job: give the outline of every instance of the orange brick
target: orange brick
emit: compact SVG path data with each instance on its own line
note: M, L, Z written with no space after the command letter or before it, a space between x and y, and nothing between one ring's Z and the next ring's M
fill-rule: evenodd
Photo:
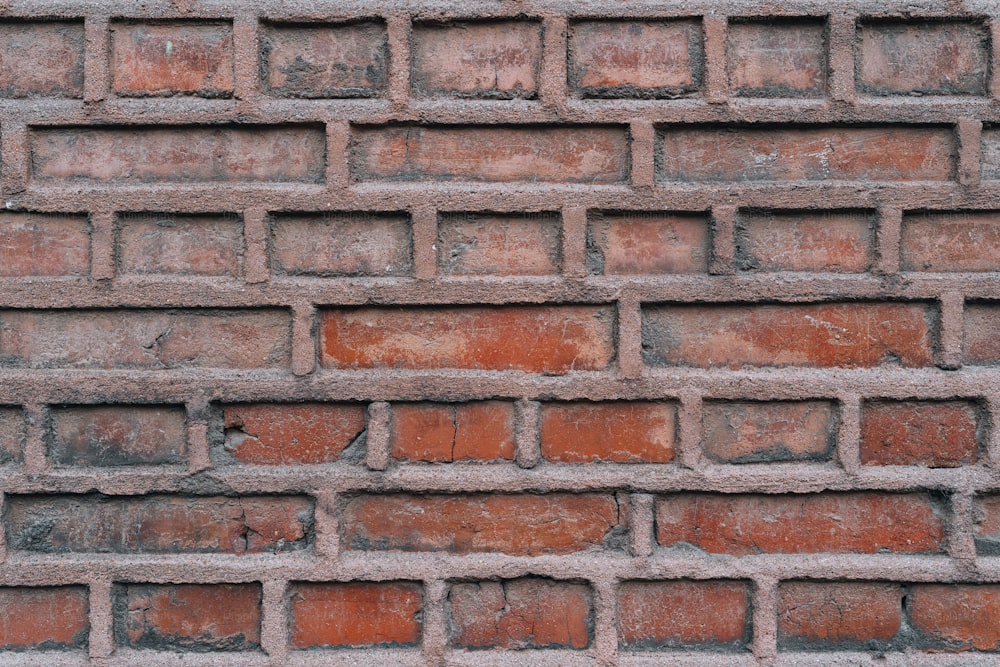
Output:
M779 647L785 649L870 649L887 648L902 627L901 613L903 590L899 584L858 582L812 582L794 581L782 583L779 587L778 612L778 625Z
M227 22L195 22L180 21L164 23L116 23L111 26L111 62L113 89L121 96L168 96L176 94L186 94L204 97L227 97L232 94L234 77L232 25Z
M804 212L757 212L742 216L737 227L736 258L738 268L747 271L818 271L842 273L858 273L870 270L875 260L875 237L872 218L864 213L844 212L816 213Z
M709 648L734 650L745 649L750 641L748 584L734 581L678 581L630 581L621 583L618 593L618 632L620 647L627 649Z
M329 463L338 460L345 449L349 446L364 432L366 424L365 409L362 405L306 403L302 404L246 404L225 406L223 411L225 426L225 449L240 463L246 465L285 465Z
M1000 651L1000 624L996 623L1000 615L1000 585L914 584L909 593L910 622L935 651L957 652L970 650L995 652Z
M587 261L593 273L611 275L697 273L707 273L710 253L709 223L706 215L635 212L613 213L593 214L588 221L587 236L588 250Z
M863 465L922 465L930 467L956 467L976 463L978 456L979 409L974 403L965 401L936 402L932 401L873 401L864 403L862 413L860 454Z
M904 215L901 229L901 269L905 271L952 272L975 272L1000 271L1000 212L991 211L981 212L966 211L951 213L924 213Z
M673 403L631 402L598 402L594 403L543 403L541 413L541 454L548 460L564 463L577 463L601 461L628 463L668 463L673 460L676 434L676 407Z
M513 402L485 401L453 405L428 403L394 404L392 410L390 435L393 458L402 460L434 462L509 460L514 458Z
M0 588L0 649L9 651L28 649L62 649L85 648L88 644L88 637L90 628L88 590L81 586L60 587L10 587Z
M386 582L312 583L300 582L290 586L290 631L293 648L299 649L323 647L376 646L414 646L420 642L422 631L422 594L420 585L408 582Z

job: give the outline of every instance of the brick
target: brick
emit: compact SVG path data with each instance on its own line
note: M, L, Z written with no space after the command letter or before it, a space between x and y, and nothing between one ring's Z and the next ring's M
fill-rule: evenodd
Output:
M411 41L411 90L417 96L446 96L491 99L533 99L536 95L542 47L541 24L536 21L507 21L485 22L459 21L445 24L425 23L413 26Z
M903 215L901 230L901 269L905 271L954 272L973 272L1000 271L1000 212L990 211L982 212L964 211L951 213L938 213L926 212Z
M162 23L115 23L110 26L112 84L116 93L123 96L168 96L179 94L213 98L231 96L234 85L234 66L232 24L228 22L199 22L177 21Z
M944 547L945 534L943 514L927 493L892 494L873 492L828 493L781 495L677 494L661 498L656 505L656 534L659 545L670 547L684 543L707 552L738 556L765 553L941 553Z
M974 502L974 538L977 554L995 556L1000 555L1000 495L992 494L986 494L976 498Z
M0 51L0 98L58 97L79 98L83 97L84 65L84 21L54 21L32 22L0 22L0 42L4 45Z
M262 32L261 63L264 88L271 95L282 97L315 98L356 98L375 97L384 93L387 83L388 48L385 24L375 20L355 23L333 24L267 24Z
M804 20L778 20L768 19L767 22L733 22L728 28L728 72L730 88L735 95L745 97L821 97L825 95L827 78L827 58L825 44L825 27L822 21Z
M105 405L101 406L60 406L52 409L48 448L49 457L55 464L70 466L110 466L183 463L187 447L186 413L183 406L135 406Z
M981 178L985 180L1000 180L1000 129L995 126L988 126L982 131L981 142Z
M82 369L257 368L287 367L290 362L290 318L288 312L276 309L244 310L120 310L0 311L0 366L30 368L78 368Z
M674 98L692 94L701 88L704 56L700 21L683 19L668 21L584 21L573 24L569 33L569 79L571 88L578 96L595 98Z
M736 463L829 460L836 438L836 410L831 401L807 401L737 401L733 402L707 401L703 404L701 432L701 447L708 459L722 463Z
M752 182L783 181L857 181L864 182L949 181L955 178L954 156L957 152L953 133L947 128L888 125L883 127L840 127L834 126L762 129L747 127L710 128L675 126L661 128L657 143L657 176L660 181Z
M1000 585L915 584L910 589L908 597L911 625L934 650L941 651L1000 651L1000 624L996 623L1000 615ZM969 662L975 662L974 658L969 655Z
M965 310L964 327L963 359L965 364L974 365L994 366L1000 364L1000 336L997 335L1000 330L1000 304L986 302L966 304Z
M241 126L206 126L78 128L55 128L35 129L30 132L31 174L33 179L52 182L109 183L132 185L159 183L232 182L296 182L315 183L323 181L325 169L325 136L321 127L313 125Z
M238 584L130 584L118 586L115 597L115 636L117 644L131 648L190 651L252 651L260 648L262 591L260 583L242 583Z
M242 272L244 245L244 231L242 222L237 216L188 216L166 213L162 214L132 214L123 216L118 222L116 236L116 254L118 269L122 274L139 275L227 276L238 277Z
M69 649L87 648L90 627L88 592L84 586L65 586L61 587L0 587L0 651Z
M778 590L778 635L779 649L794 650L885 650L901 631L903 590L899 584L875 582L816 582L795 581L782 583Z
M521 579L452 584L447 599L451 646L467 649L529 649L552 648L583 649L589 647L594 622L590 588L583 584L529 577Z
M366 419L364 405L336 403L329 404L306 403L302 404L244 404L223 406L225 432L224 448L237 462L247 465L287 465L331 463L338 460L346 449L365 433Z
M439 272L451 275L551 275L560 273L562 241L560 220L558 214L471 214L446 214L440 217L438 224L437 253Z
M90 271L90 247L89 226L86 217L27 213L1 213L0 218L0 277L88 276Z
M323 214L284 214L273 217L270 223L271 271L276 275L331 276L410 276L413 272L412 228L407 215L374 213L327 213Z
M435 462L514 460L514 406L512 402L494 401L482 401L459 404L414 403L393 405L390 426L391 455L399 460Z
M614 184L624 182L629 176L629 150L627 133L621 126L436 126L392 125L388 126L355 126L350 153L350 170L354 181L450 181Z
M302 582L292 584L289 590L290 606L290 637L293 648L385 646L417 646L422 634L422 593L420 584L408 582L357 582L311 583Z
M882 21L864 22L859 25L856 56L857 85L859 91L872 95L981 95L986 93L989 56L989 31L983 24L952 21L912 21Z
M613 336L615 311L609 306L563 306L534 306L411 308L371 308L326 310L320 314L320 344L322 365L333 368L409 368L413 369L456 368L484 370L512 370L561 375L574 370L600 370L608 367L614 357Z
M8 537L8 547L14 550L47 553L118 553L122 554L219 553L224 554L265 553L306 549L312 542L313 503L309 498L298 496L251 496L239 497L152 495L142 496L105 496L97 494L70 495L12 495L7 497L7 512L4 521Z
M863 465L921 465L929 467L957 467L976 463L979 449L978 437L979 419L979 407L971 401L868 401L863 404L862 413L860 454Z
M621 521L617 502L612 495L553 493L542 495L516 494L510 495L467 494L454 496L440 495L415 496L406 494L359 496L348 501L341 515L340 528L345 547L355 550L387 550L465 553L481 552L525 556L549 554L557 555L602 548L605 538L613 539L619 531Z
M605 461L624 463L668 463L674 460L677 423L677 409L675 404L667 402L542 403L541 411L541 452L544 459L562 463L579 463Z
M868 214L861 212L800 212L762 211L742 215L737 225L736 260L738 268L745 271L815 271L845 273L869 272L875 260L875 244L874 221Z
M890 364L906 367L921 367L932 365L932 312L925 303L874 303L791 304L769 305L663 305L644 308L642 315L643 356L648 364L690 366L703 368L763 366L850 367L864 368Z
M19 407L7 406L0 406L0 465L21 461L26 435L26 425L23 411Z
M650 274L707 273L710 254L709 222L706 215L650 212L600 212L589 216L587 227L587 263L592 273L610 275Z
M750 639L748 587L746 583L735 581L628 581L621 584L618 591L618 634L620 646L626 649L709 648L720 650L738 650L747 648Z

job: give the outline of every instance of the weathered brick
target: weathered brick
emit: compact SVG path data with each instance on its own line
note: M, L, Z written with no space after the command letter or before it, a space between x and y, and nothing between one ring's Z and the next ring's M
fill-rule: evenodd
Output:
M657 177L662 181L696 181L740 183L770 181L856 181L865 182L946 181L954 179L956 146L952 132L947 128L888 125L883 127L849 127L829 126L796 128L733 126L720 128L704 127L666 126L659 131L657 145Z
M703 404L701 436L701 447L708 458L718 462L737 463L818 460L827 460L831 456L836 438L836 411L831 401L737 401L733 402L707 401Z
M752 21L731 23L728 32L728 71L730 87L736 95L748 97L821 97L825 94L827 75L827 60L825 44L825 27L821 21L807 20L775 20L770 18L765 22Z
M500 401L482 401L460 404L444 404L428 403L394 404L392 408L390 434L392 457L402 460L437 462L508 460L514 458L514 416L513 403Z
M273 217L270 223L271 270L278 275L331 276L409 276L413 270L412 232L409 216L387 213L327 213L323 214L284 214Z
M269 94L282 97L319 98L351 98L380 96L386 88L388 52L385 24L374 20L355 23L331 24L273 24L265 26L262 36L261 64L263 84Z
M778 590L778 636L779 648L793 650L833 650L840 649L885 650L901 630L903 589L899 584L875 582L818 582L794 581L781 583Z
M995 125L983 128L981 139L981 177L985 180L1000 180L1000 129Z
M521 579L452 584L447 600L449 615L450 642L452 646L468 649L522 649L555 648L584 649L590 645L593 624L592 597L589 586L583 584L529 577Z
M654 365L676 365L706 368L719 367L737 368L751 366L872 367L884 364L896 364L906 367L930 366L932 362L932 312L925 303L869 303L795 304L765 305L663 305L644 308L642 315L643 354L647 363Z
M1000 271L1000 211L964 211L951 213L926 212L904 215L901 229L901 270L908 271L951 272L973 272Z
M0 218L0 277L57 276L88 276L90 269L90 249L89 226L85 217L28 213L1 213Z
M195 276L223 276L238 277L242 271L244 247L243 224L237 216L187 216L167 214L130 214L121 217L118 223L116 253L118 269L122 274L152 275L165 274Z
M541 57L541 24L536 21L507 21L485 22L458 21L451 23L424 23L415 25L412 32L411 87L414 94L422 96L448 96L493 99L530 99L536 96L538 75Z
M234 78L233 39L231 22L172 21L161 23L114 23L110 27L112 84L116 93L123 96L168 96L178 94L186 94L204 97L228 97L233 93Z
M324 647L399 646L415 646L420 642L422 631L422 593L420 584L409 582L341 582L322 583L301 582L292 584L289 590L290 606L290 635L292 646L297 649Z
M388 126L355 126L353 133L350 162L351 175L355 181L426 181L521 182L609 184L624 182L629 176L628 135L621 126L439 126L392 125Z
M0 366L36 368L81 368L104 369L118 368L157 369L192 367L201 368L258 368L287 367L290 362L290 318L288 312L276 309L246 310L58 310L54 311L0 310Z
M54 97L79 98L83 96L84 65L84 21L12 22L0 23L0 42L3 46L0 50L0 97L9 98Z
M439 218L437 244L438 269L441 273L453 275L547 275L560 273L562 242L559 214L468 214L444 214Z
M975 403L968 401L868 401L863 404L861 430L860 456L863 465L921 465L931 467L956 467L976 463L978 456L979 409Z
M1000 495L994 494L986 494L976 498L974 502L974 538L978 554L995 556L1000 554Z
M103 406L62 406L51 409L51 423L48 441L48 455L55 464L70 466L117 466L126 465L180 463L184 460L187 439L186 414L183 406L136 406L107 405Z
M541 452L544 459L564 463L577 463L601 461L628 463L669 463L674 459L677 413L676 405L669 402L601 402L579 403L543 403L541 410Z
M700 21L683 19L667 21L584 21L573 24L569 33L569 76L571 88L582 97L609 98L671 98L695 93L701 86L704 59Z
M710 253L709 222L706 215L650 212L599 212L589 216L587 230L587 263L592 273L612 275L644 274L707 273Z
M908 602L911 624L929 646L937 651L1000 651L1000 625L997 621L1000 616L1000 585L915 584L909 589ZM969 663L976 662L970 654Z
M371 308L326 310L320 314L320 346L323 366L335 368L460 368L484 370L513 370L561 375L574 370L599 370L607 367L614 357L613 336L614 310L605 306L571 306L444 307L431 309Z
M628 581L621 584L618 591L618 634L620 646L626 649L708 648L723 650L738 650L746 648L750 639L748 586L745 582L731 581Z
M32 178L50 182L113 183L125 185L156 183L229 182L322 182L325 170L325 134L320 126L311 125L258 126L205 126L45 128L31 130L30 137Z
M224 448L238 463L253 465L285 465L330 463L339 459L346 448L364 434L366 426L365 409L363 405L336 403L329 404L306 403L302 404L244 404L224 406L225 443Z
M352 498L341 513L340 528L345 547L357 550L390 550L463 553L492 552L526 556L549 554L564 554L602 547L606 538L614 539L622 524L618 503L613 495L553 493L542 495L500 495L472 494L451 496L441 495L372 495Z
M858 26L857 59L857 86L860 91L873 95L891 95L912 94L923 95L982 94L986 92L989 56L989 31L983 24L952 21L911 20L907 21L865 21Z
M24 413L19 407L7 406L0 406L0 465L21 461L26 433L26 427Z
M64 586L60 587L0 587L0 650L5 651L59 649L77 649L87 647L90 628L88 590L82 586Z
M739 556L764 553L941 553L944 547L945 531L942 513L927 493L890 494L875 492L827 493L814 494L736 495L691 493L665 496L656 505L656 534L659 545L670 547L684 543L707 552Z
M965 364L992 366L1000 364L1000 308L1000 304L985 302L967 304L965 308L963 355L963 360Z
M4 518L9 549L48 553L261 553L301 550L311 545L313 503L309 498L298 496L254 496L236 497L155 495L139 496L106 496L95 494L71 495L13 495L7 497L7 512Z
M737 226L736 249L736 261L739 268L746 271L819 271L845 273L855 273L869 271L875 260L873 219L863 212L801 212L761 211L742 215Z
M238 584L128 584L118 586L115 592L115 629L116 643L130 648L189 651L251 651L260 648L262 591L260 583L242 583Z

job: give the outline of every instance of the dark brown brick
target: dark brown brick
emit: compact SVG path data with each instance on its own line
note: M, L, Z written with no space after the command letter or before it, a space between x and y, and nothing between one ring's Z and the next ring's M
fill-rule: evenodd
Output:
M708 401L703 404L701 446L707 457L718 462L737 463L818 460L827 460L831 456L836 437L836 410L830 401L728 402Z

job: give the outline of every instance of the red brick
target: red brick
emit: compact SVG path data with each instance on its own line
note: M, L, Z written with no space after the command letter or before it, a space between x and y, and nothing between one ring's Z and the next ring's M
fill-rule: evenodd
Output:
M168 96L178 94L187 94L205 97L229 97L233 91L234 71L232 25L227 22L195 22L179 21L166 23L117 23L111 25L111 63L113 86L116 93L125 96Z
M1000 304L987 302L966 304L965 310L963 356L964 364L992 366L1000 364L1000 316Z
M609 402L581 403L543 403L541 411L541 452L544 459L564 463L579 463L601 461L628 463L668 463L673 460L676 434L676 404L664 402Z
M311 542L312 500L299 496L252 496L240 497L159 495L137 496L105 496L94 494L71 495L8 496L5 521L9 547L16 550L50 553L227 553L234 554L304 550Z
M341 24L276 24L265 26L262 36L262 50L261 59L263 84L269 94L282 97L317 98L351 98L380 96L386 88L388 51L385 25L378 21Z
M736 95L748 97L821 97L825 94L827 74L827 59L825 49L825 29L822 22L809 20L769 20L765 22L737 22L730 24L728 32L728 64L729 85Z
M284 465L329 463L338 460L345 449L365 431L366 425L365 409L363 405L306 403L302 404L251 404L224 406L225 448L239 463L253 465Z
M983 24L946 21L864 22L858 26L857 64L858 89L866 94L877 95L919 94L927 95L973 94L981 95L986 93L989 55L989 32Z
M755 212L741 217L737 229L737 265L742 270L779 271L818 271L844 273L857 273L869 271L875 259L873 220L862 212L839 212L819 213L801 211L797 212Z
M388 582L310 583L294 583L290 588L290 635L292 646L297 649L325 647L374 646L413 646L419 644L422 632L422 592L419 584L407 582Z
M501 459L512 460L514 456L514 416L513 403L498 401L484 401L459 404L414 403L410 404L394 404L392 409L390 438L393 457L401 460L439 462L450 462L467 460L486 461Z
M750 127L706 128L677 126L660 129L658 145L658 178L662 181L697 181L742 183L768 181L858 181L863 182L946 181L954 179L955 141L951 130L938 127L889 126L880 127L839 127L779 128L759 129Z
M884 552L907 554L942 552L945 538L944 517L926 493L892 494L873 492L770 495L680 494L663 497L656 505L656 533L659 544L670 547L686 543L707 552L739 556L763 553L861 553L872 554Z
M591 593L588 585L537 578L525 578L512 580L452 584L448 597L450 640L452 646L468 649L522 649L555 648L584 649L590 645L593 620Z
M355 181L425 181L524 182L608 184L624 182L629 174L629 150L627 133L620 126L435 126L393 125L355 127L351 150L351 173Z
M59 649L84 648L88 645L89 627L89 605L87 588L80 586L59 587L8 587L0 588L0 650L10 651L28 649Z
M977 434L979 409L974 403L967 401L907 401L901 402L871 401L864 403L862 413L860 454L863 465L921 465L931 467L955 467L977 463L979 446Z
M320 316L320 344L323 366L335 368L460 368L484 370L513 370L551 374L562 374L576 370L598 370L608 367L614 357L613 337L614 312L607 306L505 306L501 307L454 307L410 309L400 308L369 308L323 311Z
M1000 651L1000 624L997 620L1000 616L1000 585L988 585L914 584L910 589L908 598L911 625L933 649L949 651ZM975 663L971 655L968 663Z
M620 647L628 649L697 648L738 649L745 648L749 641L749 597L746 583L733 581L678 581L630 581L621 583L618 593L618 632Z
M179 311L178 310L112 310L0 311L0 365L31 368L150 369L183 368L258 368L287 367L290 362L290 318L288 312L276 309Z
M561 226L558 214L511 215L499 214L471 214L445 214L439 219L437 245L438 268L441 273L453 275L544 275L559 274L561 266Z
M83 21L12 22L0 23L0 42L4 45L0 51L0 97L9 98L54 97L81 98L83 93L84 67L84 28Z
M663 305L643 308L643 354L648 364L737 368L750 366L865 367L893 364L909 367L929 366L932 362L932 312L925 303L875 303L788 304L772 305Z
M0 217L0 277L55 276L88 276L90 271L90 250L89 225L85 217L26 213L2 213Z
M836 410L830 401L712 402L703 403L701 445L707 457L715 461L726 463L826 460L830 458L836 437Z
M340 526L345 546L358 550L390 550L463 553L494 552L525 556L552 554L556 555L601 548L608 533L618 528L621 520L617 501L610 495L554 493L543 495L498 495L476 494L449 496L380 495L355 497L348 502L342 513Z
M701 215L644 212L602 213L590 216L587 229L588 263L593 273L610 275L647 274L707 273L710 253L709 226L707 216Z
M988 126L982 131L981 142L981 177L985 180L996 180L1000 179L1000 130L993 126Z
M902 625L901 614L903 591L899 584L859 582L798 582L783 582L779 587L778 612L778 633L779 649L884 649L896 636Z
M244 248L243 225L239 218L234 216L187 216L168 214L137 214L123 216L118 223L116 252L119 271L124 274L155 275L167 274L193 276L222 276L237 277L241 274Z
M187 447L186 413L183 406L131 406L110 405L106 406L65 406L52 409L48 451L50 459L57 464L69 466L111 466L149 464L183 463Z
M585 21L573 24L569 34L569 76L571 88L582 97L613 98L667 98L683 96L697 91L701 87L703 62L702 32L699 20L674 20L670 21Z
M121 602L116 605L116 639L119 644L132 648L170 650L209 651L251 651L260 648L262 586L257 583L235 584L129 584L120 586L117 594Z
M974 502L975 521L974 537L978 554L995 556L1000 555L1000 495L993 494L977 497Z
M541 23L525 21L501 21L484 23L460 21L446 24L416 24L412 30L411 87L414 94L421 96L449 96L494 99L535 98L541 55Z
M901 232L901 269L905 271L954 272L977 272L1000 271L1000 212L995 211L981 212L966 211L951 213L935 213L927 212L903 216Z
M280 275L328 276L409 276L413 272L411 223L407 216L377 213L327 213L323 214L284 214L272 219L270 226L271 263L273 273Z
M252 126L223 126L68 128L35 129L30 134L32 178L44 181L64 181L134 185L157 183L226 182L322 182L325 170L325 136L322 128L314 125Z
M18 407L0 407L0 465L21 461L26 431L24 412Z

